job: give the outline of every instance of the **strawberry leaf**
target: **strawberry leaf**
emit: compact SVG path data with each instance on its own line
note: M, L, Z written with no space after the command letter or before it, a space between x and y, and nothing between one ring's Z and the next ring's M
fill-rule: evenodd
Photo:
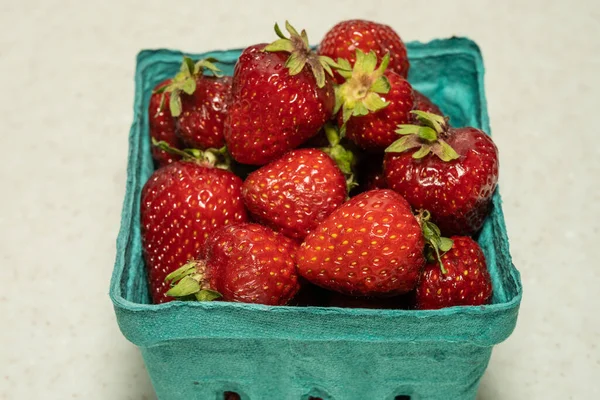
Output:
M185 297L196 293L200 291L201 289L199 282L193 278L189 276L185 276L174 286L167 292L167 295L173 297Z
M292 43L289 39L285 38L281 39L279 39L266 46L265 45L264 51L273 52L283 51L292 53L291 52L295 49Z
M212 301L222 297L222 296L219 292L212 290L207 289L203 289L196 293L195 292L195 296L198 301Z
M442 237L440 239L440 243L439 250L443 252L447 252L448 251L452 248L453 244L453 240L448 238Z
M401 153L413 148L419 147L422 145L419 141L417 137L413 135L408 135L402 137L394 142L387 148L385 150L386 153Z
M420 159L424 157L430 153L431 151L431 147L433 146L427 145L422 145L420 149L413 153L412 158L416 159Z
M388 106L390 103L385 101L376 93L369 93L362 102L367 109L372 112L375 112L380 110Z
M391 86L387 77L383 76L381 76L371 85L370 89L372 92L384 94L388 93L391 87Z
M460 157L452 147L446 142L440 139L437 143L432 146L432 152L436 155L443 161L448 162L459 158Z
M180 91L178 90L174 90L171 94L170 99L170 101L169 105L171 113L173 117L177 117L181 114L182 108L182 106L180 96Z

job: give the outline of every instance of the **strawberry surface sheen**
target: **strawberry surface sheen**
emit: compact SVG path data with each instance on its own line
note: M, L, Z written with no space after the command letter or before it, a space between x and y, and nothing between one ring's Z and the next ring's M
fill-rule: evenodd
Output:
M177 120L177 133L187 147L204 149L211 148L221 148L225 143L223 135L223 127L231 91L231 77L201 76L196 79L196 88L193 94L189 95L184 93L181 95L182 111Z
M366 192L351 199L336 210L314 231L306 237L297 254L298 271L304 278L317 285L341 293L358 296L389 296L406 293L414 288L425 261L423 254L424 240L421 229L408 204L401 196L390 190L384 189Z
M421 159L413 159L413 150L400 153L386 153L384 161L384 173L389 187L404 196L414 209L426 209L431 213L431 217L445 235L452 235L456 234L467 235L475 233L480 229L491 206L491 199L497 184L499 166L497 148L489 136L476 128L450 128L445 140L459 155L458 159L446 163L431 153Z
M333 160L321 150L313 149L300 149L289 152L281 158L265 166L250 174L243 184L242 193L249 212L260 222L289 237L301 240L332 212L343 203L347 195L345 178Z
M413 89L414 95L414 109L439 115L444 115L438 106L434 103L426 96L422 93L418 91Z
M164 94L165 96L162 108L161 107L161 97L164 95L160 93L153 93L151 96L148 110L149 124L149 130L150 136L158 141L164 141L172 147L177 148L182 148L183 146L176 134L176 124L175 120L172 116L168 106L170 97L169 93ZM152 149L152 155L158 166L164 166L180 159L178 155L172 154L153 146ZM168 79L158 84L154 89L157 90L169 84L172 80Z
M328 56L336 60L339 58L347 59L352 65L356 60L356 49L359 49L366 53L372 50L376 53L378 59L381 59L388 51L390 54L390 63L388 68L405 78L408 76L409 64L406 47L397 33L389 26L373 22L362 20L347 20L339 23L327 32L320 45L318 50L320 54ZM342 83L344 79L338 76L341 80L337 83Z
M242 164L263 165L281 156L286 152L297 147L308 139L316 135L325 122L331 118L335 100L332 83L327 78L324 88L318 88L312 72L306 65L298 75L290 76L285 63L290 54L285 52L270 52L262 51L267 44L259 44L247 48L243 51L236 64L233 77L231 101L224 131L227 147L233 158Z
M406 124L412 122L412 116L410 113L414 106L414 100L412 86L404 79L397 74L389 71L384 74L389 80L391 87L390 91L386 94L379 94L384 101L388 101L390 104L378 111L362 116L358 116L352 117L348 120L346 128L346 136L363 149L374 150L383 150L400 137L394 132L399 124ZM339 124L342 125L342 112L339 113Z
M143 187L141 199L141 229L144 257L146 262L153 301L157 303L173 300L165 295L170 287L164 282L165 276L182 266L200 250L209 234L218 227L248 220L241 195L242 180L230 172L207 166L191 161L178 161L156 171Z
M437 262L427 264L416 290L416 306L420 309L436 309L454 306L481 305L488 303L492 293L491 279L486 266L486 262L483 252L477 243L469 237L460 237L454 236L452 248L442 256L442 262L447 272L443 274Z
M204 259L206 263L206 275L210 288L219 292L225 301L229 301L264 304L269 305L286 305L299 289L298 278L295 266L295 255L298 245L290 239L267 228L257 224L248 223L237 225L230 225L219 230L208 239L204 253Z

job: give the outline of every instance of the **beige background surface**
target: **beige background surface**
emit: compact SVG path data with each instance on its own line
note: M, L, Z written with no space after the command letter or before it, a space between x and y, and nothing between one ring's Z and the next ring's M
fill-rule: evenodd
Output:
M124 191L127 135L132 118L134 58L140 48L168 47L194 51L239 47L272 39L272 23L290 18L297 27L306 27L314 44L336 21L358 16L391 24L405 40L421 40L458 35L470 36L482 46L487 69L486 86L494 137L501 151L501 184L514 261L522 273L525 291L518 327L511 338L496 348L480 389L480 400L600 399L600 322L598 316L600 277L598 255L600 212L600 149L597 117L600 104L600 1L344 1L192 1L0 1L0 126L2 150L0 158L0 283L0 399L154 399L154 395L137 349L120 335L107 294Z

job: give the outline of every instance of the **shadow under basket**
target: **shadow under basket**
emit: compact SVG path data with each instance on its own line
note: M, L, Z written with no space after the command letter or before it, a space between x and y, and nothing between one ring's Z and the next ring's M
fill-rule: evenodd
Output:
M499 193L494 194L493 209L478 238L486 256L493 283L493 299L490 305L424 311L302 307L280 307L222 302L172 302L160 305L151 305L141 249L139 204L141 188L153 170L149 139L147 110L151 92L155 85L175 73L180 65L182 53L169 50L146 50L137 55L134 120L130 133L127 184L110 293L120 328L125 337L140 348L155 390L160 400L223 399L225 392L237 393L242 400L306 400L314 397L329 400L474 400L480 380L488 364L493 346L507 338L515 328L522 291L519 274L512 264ZM415 88L426 94L449 115L454 126L474 126L490 133L483 83L484 68L480 51L474 42L461 37L425 43L408 43L411 66L409 79ZM230 50L191 55L194 59L212 57L221 60L220 67L230 75L241 50Z

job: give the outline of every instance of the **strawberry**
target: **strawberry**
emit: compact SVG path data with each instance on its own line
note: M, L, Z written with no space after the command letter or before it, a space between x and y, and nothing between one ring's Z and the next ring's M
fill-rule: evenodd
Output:
M486 266L486 262L483 252L477 243L469 237L459 236L452 236L452 246L446 253L441 256L441 269L439 262L431 262L426 265L415 293L415 301L417 309L436 309L455 306L481 305L489 303L492 293L491 279Z
M227 110L227 106L231 91L231 77L224 77L214 63L215 59L210 58L194 62L190 57L184 57L180 70L168 84L161 88L160 92L171 96L164 101L168 101L171 115L177 119L177 134L185 146L198 149L219 148L224 147L223 126ZM210 71L214 76L203 75L205 70Z
M438 106L434 103L426 96L422 93L418 91L413 89L414 95L414 109L422 111L439 115L444 115Z
M192 160L189 154L182 152L178 154L186 156L185 160L172 163L154 172L144 186L141 195L141 231L144 257L147 266L152 297L155 304L173 300L165 296L169 288L164 281L165 277L191 259L203 245L210 232L222 226L246 221L247 217L241 196L242 181L232 173L212 166L206 161Z
M349 20L338 23L326 33L319 47L319 53L336 60L339 58L346 59L352 64L356 61L354 52L358 49L365 53L374 52L378 58L382 58L387 52L391 55L390 65L390 69L405 79L408 74L409 67L406 46L396 32L389 26L365 20ZM343 79L337 82L342 83Z
M244 182L242 190L243 197L248 210L256 220L289 237L301 240L332 212L344 202L347 195L346 184L344 176L332 158L322 151L317 149L297 149L288 153L281 158L251 173Z
M314 284L338 292L355 296L389 296L406 293L415 287L421 270L425 262L423 252L425 241L418 222L411 212L410 207L403 197L390 190L385 189L366 192L351 199L336 210L306 237L297 254L298 272L305 278Z
M172 79L167 79L156 86L150 98L148 113L149 121L149 133L151 137L157 141L163 141L172 147L182 149L183 145L176 134L176 128L175 121L169 109L163 106L164 102L169 102L170 98L169 94L162 94L166 87L170 86ZM179 159L181 157L153 146L152 151L153 158L159 167L169 164Z
M337 65L326 57L318 56L310 49L305 30L300 34L286 21L286 27L290 34L290 39L284 36L276 24L275 29L280 39L268 45L262 44L251 46L243 51L236 64L233 77L231 102L224 129L225 140L229 151L234 159L242 164L263 165L280 157L288 151L297 147L308 139L316 135L324 124L331 118L335 100L331 79L326 76L325 72L332 73L330 65Z
M383 150L397 139L393 129L399 124L409 123L412 119L410 112L414 105L413 91L411 85L399 75L391 71L386 70L390 59L389 53L385 55L376 70L377 58L374 52L366 54L357 49L356 61L351 72L348 62L344 60L339 61L341 68L338 72L348 80L336 89L336 113L339 109L338 122L346 136L360 147L369 150Z
M222 227L212 234L198 257L166 277L174 285L168 292L169 296L186 299L191 297L201 301L219 298L226 301L264 304L269 305L286 305L297 292L299 288L295 265L295 253L298 246L294 241L274 232L268 228L257 224L245 223Z
M498 176L498 151L491 138L482 131L474 128L449 128L445 118L437 115L416 111L414 112L425 126L409 125L401 126L396 132L403 136L386 150L384 162L384 173L389 187L404 196L414 209L429 209L433 219L444 233L451 235L470 235L476 233L481 227L490 209L492 196L497 184Z

